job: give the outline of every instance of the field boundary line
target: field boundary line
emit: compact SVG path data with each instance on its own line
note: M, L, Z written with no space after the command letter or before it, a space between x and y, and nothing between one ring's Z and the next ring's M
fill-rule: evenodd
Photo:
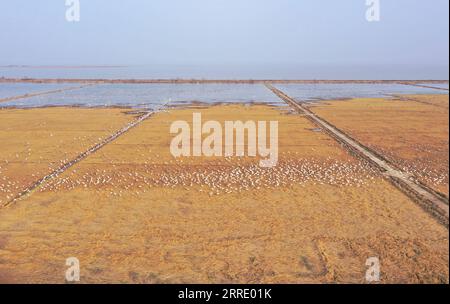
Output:
M399 82L399 84L410 86L414 86L419 87L433 89L447 91L449 91L449 89L436 87L432 86L424 85L423 84L411 83Z
M91 86L96 85L94 84L88 84L80 86L63 88L56 90L46 91L21 95L17 96L8 97L6 98L0 99L0 103L3 103L16 100L22 99L35 97L39 96L48 95L59 93L72 90L82 89Z

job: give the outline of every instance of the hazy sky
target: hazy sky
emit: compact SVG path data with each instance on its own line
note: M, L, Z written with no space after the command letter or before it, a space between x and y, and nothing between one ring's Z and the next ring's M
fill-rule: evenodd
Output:
M449 65L449 0L381 0L381 21L369 23L365 18L366 5L364 0L81 0L81 20L77 23L68 23L65 18L65 0L0 0L0 65L17 64L44 65L99 64L229 64L261 63L324 64L393 64Z

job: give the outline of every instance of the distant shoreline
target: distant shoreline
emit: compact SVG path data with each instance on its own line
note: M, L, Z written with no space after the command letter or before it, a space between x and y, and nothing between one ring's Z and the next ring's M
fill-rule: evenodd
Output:
M37 66L31 65L0 65L0 68L20 68L41 69L79 69L100 68L124 68L129 66L119 65L75 65L71 66L55 65L41 65Z
M330 80L294 80L272 79L222 79L91 79L59 78L6 78L0 77L0 83L67 83L112 84L185 84L258 84L272 83L313 84L386 84L429 84L433 83L440 84L448 84L450 80Z

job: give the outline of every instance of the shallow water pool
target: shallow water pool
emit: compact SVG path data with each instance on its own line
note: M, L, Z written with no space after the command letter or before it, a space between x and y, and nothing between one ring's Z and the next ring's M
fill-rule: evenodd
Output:
M291 97L299 101L330 100L354 98L380 98L403 94L435 94L440 93L439 91L431 88L426 88L408 85L394 84L355 84L290 84L274 85L279 89Z
M281 101L274 94L263 85L259 84L144 84L103 84L52 94L25 98L1 104L2 107L32 107L55 106L80 106L97 107L120 106L153 109L158 106L169 103L199 102L208 103L241 102L239 103L257 102L276 103Z
M70 87L77 86L77 85L63 83L59 84L49 84L45 83L41 84L37 83L0 83L0 99L4 99L13 97L20 96L27 94L32 94L37 93L57 90Z

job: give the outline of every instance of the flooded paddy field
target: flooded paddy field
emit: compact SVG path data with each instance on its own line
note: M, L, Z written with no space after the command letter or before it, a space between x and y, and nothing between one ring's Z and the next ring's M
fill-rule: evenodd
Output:
M64 282L65 256L76 256L80 262L83 282L190 283L257 283L364 282L367 257L378 256L383 262L383 282L448 282L448 230L382 177L379 171L364 161L353 156L327 135L319 131L304 117L270 105L227 104L204 107L178 107L159 112L81 162L49 180L31 194L0 211L0 280L7 282L21 281L25 276L28 282ZM259 168L257 159L245 157L189 157L175 160L169 151L171 135L168 131L173 120L192 120L192 111L200 111L204 120L279 120L279 164L272 168ZM116 116L104 113L105 119L127 124L126 111L117 109ZM59 117L75 117L80 108L71 108L59 113ZM15 112L34 114L41 109L19 109ZM45 146L56 148L53 143L48 141ZM91 134L87 127L83 133Z
M433 87L435 88L449 90L449 83L419 83L418 85L424 86L427 87L427 86L429 87Z
M20 107L24 108L54 106L73 106L96 107L123 107L142 108L151 110L156 109L167 103L182 103L199 102L208 103L241 102L282 102L261 84L238 84L234 85L228 84L98 84L83 88L42 96L36 96L3 103L0 106L5 107Z
M399 84L370 84L350 83L348 84L286 84L282 85L278 84L274 86L299 102L308 102L320 100L338 100L356 98L381 98L392 97L393 95L414 94L439 94L441 91L430 88Z
M28 94L34 94L44 92L59 90L68 88L74 86L73 84L61 83L57 84L45 83L40 84L30 83L4 83L0 82L0 100L11 98L17 96L22 96Z
M234 103L247 103L262 102L277 105L283 105L283 102L262 84L247 84L201 83L167 84L162 83L146 84L117 83L111 84L71 84L72 89L44 95L26 97L22 95L45 91L69 88L69 84L64 83L60 84L22 83L0 83L0 96L10 97L19 96L23 98L1 103L0 107L9 107L30 108L55 106L108 107L126 107L153 110L157 109L166 104L188 104L194 102L212 104L233 102ZM426 84L417 86L400 84L339 83L333 84L320 83L316 84L289 84L276 84L276 87L300 102L308 102L320 100L334 100L356 98L383 98L408 94L437 94L442 92L433 88L445 88L449 84Z

